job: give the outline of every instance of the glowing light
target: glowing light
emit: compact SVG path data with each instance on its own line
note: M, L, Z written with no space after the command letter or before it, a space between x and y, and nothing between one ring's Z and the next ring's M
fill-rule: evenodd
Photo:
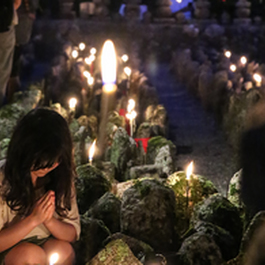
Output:
M190 180L191 174L192 176L193 168L193 161L192 161L187 168L186 173L186 179L189 180Z
M132 71L131 68L127 67L125 67L124 70L125 74L129 77L130 76Z
M134 128L134 121L137 115L136 111L132 110L134 111L130 111L132 112L126 114L126 118L129 119L130 127L130 134L131 138L133 136Z
M79 55L79 54L77 50L73 50L72 52L72 56L75 60Z
M90 60L90 57L86 57L85 59L85 63L88 65L89 65L93 62Z
M79 48L82 52L86 47L85 43L81 43L79 44Z
M88 83L91 87L94 83L94 79L91 75L88 79Z
M233 72L235 72L237 69L236 65L232 64L230 67L230 70Z
M128 102L127 110L129 114L130 113L132 112L132 111L135 107L135 101L133 99L129 99Z
M244 56L242 56L240 60L243 65L245 65L247 62L247 58Z
M75 98L71 98L69 101L69 106L70 110L75 111L75 108L77 103L77 99Z
M53 265L59 260L59 256L58 253L55 253L51 255L49 261L49 265Z
M90 50L90 53L93 55L95 55L97 51L96 48L92 47Z
M102 78L104 84L107 85L111 85L115 83L116 81L116 66L117 68L116 55L115 48L113 42L109 40L107 40L104 44L102 52L101 60ZM106 88L109 92L110 88L111 87Z
M225 51L225 53L224 53L227 58L230 58L232 55L233 54L229 51Z
M253 78L256 82L256 86L259 87L261 86L262 82L262 76L256 73L253 75Z
M92 75L87 71L84 71L83 74L86 78L88 78Z
M95 151L96 140L94 140L94 141L89 149L89 162L92 166L92 163Z
M96 58L95 55L94 56L93 54L89 56L89 58L91 62L95 61Z
M176 0L177 3L182 3L182 0Z
M127 63L126 62L130 59L129 58L127 54L124 54L121 58L123 62Z

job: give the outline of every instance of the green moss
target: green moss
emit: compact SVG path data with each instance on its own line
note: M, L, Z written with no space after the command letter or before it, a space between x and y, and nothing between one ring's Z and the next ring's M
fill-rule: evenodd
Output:
M236 183L232 184L230 186L230 196L233 196L237 194L238 192L236 188Z

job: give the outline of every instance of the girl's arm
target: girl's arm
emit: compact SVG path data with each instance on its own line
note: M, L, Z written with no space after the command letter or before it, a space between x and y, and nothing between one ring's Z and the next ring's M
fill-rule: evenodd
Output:
M4 251L18 243L20 241L28 234L37 226L35 220L33 216L28 216L15 224L7 228L3 229L0 233L0 252Z
M45 222L44 223L44 224L46 227L55 238L69 242L73 242L76 240L77 236L76 230L74 226L68 223L66 223L57 219L54 217L52 217L49 221Z

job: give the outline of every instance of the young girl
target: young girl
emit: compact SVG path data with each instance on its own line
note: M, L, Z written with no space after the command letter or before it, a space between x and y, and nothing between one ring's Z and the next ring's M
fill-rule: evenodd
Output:
M72 145L71 137L67 123L63 117L54 111L46 109L34 109L21 119L15 129L9 145L6 162L4 166L0 202L0 264L10 265L23 264L47 264L51 255L55 252L59 254L58 264L74 264L74 252L70 243L78 239L80 232L80 223L74 188L74 171Z

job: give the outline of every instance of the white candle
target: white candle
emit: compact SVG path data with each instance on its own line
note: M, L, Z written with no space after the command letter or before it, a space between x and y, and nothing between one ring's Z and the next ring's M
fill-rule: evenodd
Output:
M102 51L101 60L102 79L103 83L101 102L100 120L99 137L98 141L99 143L99 148L100 156L103 155L105 148L105 142L106 128L108 117L108 112L116 108L115 101L115 95L117 87L116 84L116 71L117 65L115 48L113 42L108 39L104 44Z
M186 183L187 181L186 186L186 202L187 212L188 214L189 201L189 197L190 183L189 185L190 178L192 174L193 168L193 161L192 161L187 168L186 173Z

